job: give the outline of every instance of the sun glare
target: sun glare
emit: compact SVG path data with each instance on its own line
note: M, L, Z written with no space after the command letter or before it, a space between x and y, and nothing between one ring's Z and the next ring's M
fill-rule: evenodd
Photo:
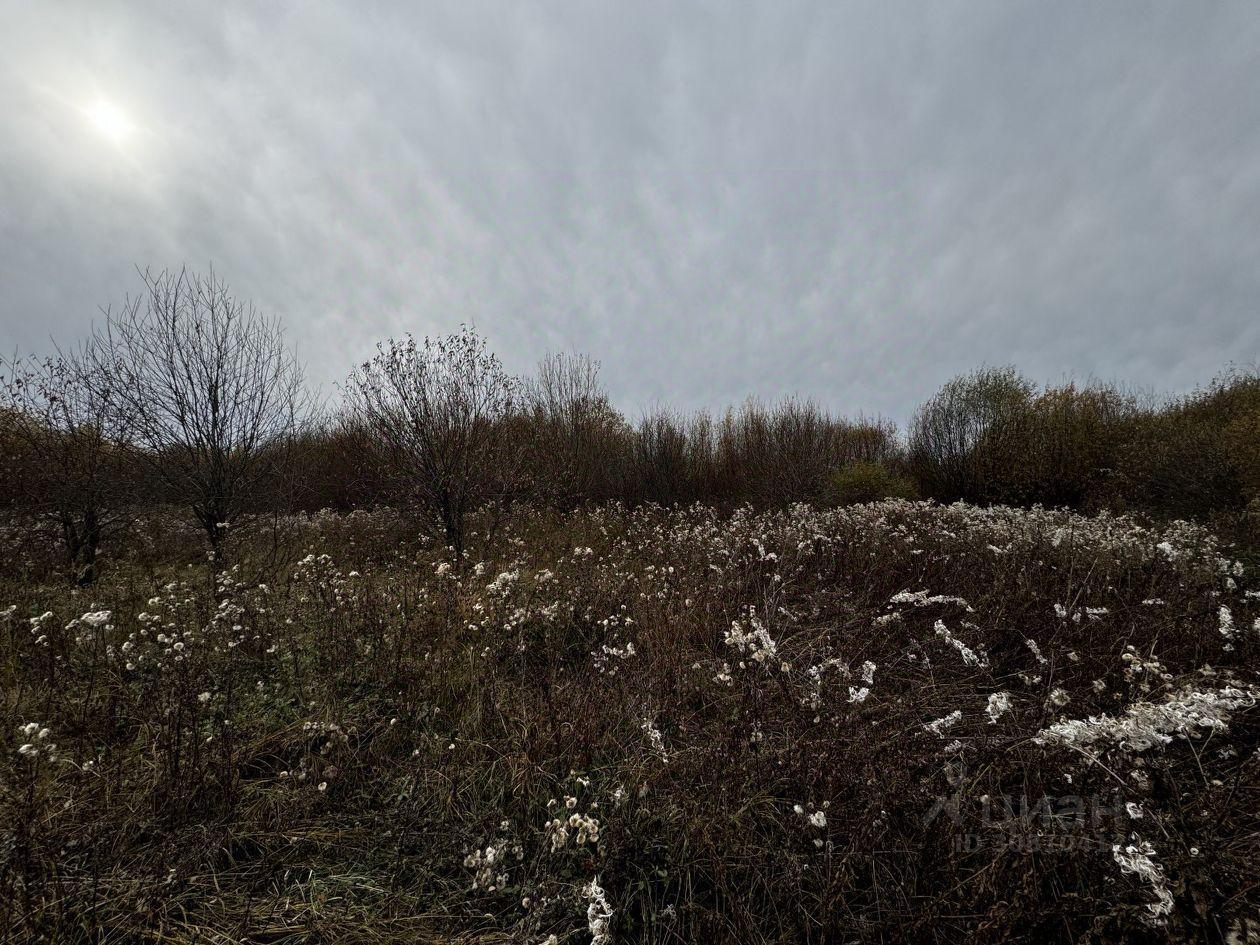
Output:
M116 106L104 100L100 100L85 110L88 118L92 124L98 131L116 144L120 144L131 135L135 126L128 116Z

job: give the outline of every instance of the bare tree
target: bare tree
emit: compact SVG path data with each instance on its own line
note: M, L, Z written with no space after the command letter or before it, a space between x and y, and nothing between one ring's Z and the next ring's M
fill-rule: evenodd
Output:
M283 446L297 428L306 406L302 367L285 343L279 322L258 313L251 303L237 299L213 272L203 276L183 271L143 274L145 290L116 313L110 312L89 346L95 382L112 385L121 417L133 433L139 452L175 501L188 505L207 536L215 563L222 563L224 532L247 507L255 488L284 456Z
M519 385L475 332L465 326L458 333L417 343L411 336L379 345L376 355L351 374L346 388L346 406L353 419L370 432L411 493L441 532L458 559L463 556L466 516L479 507L503 498L512 485L520 461L507 430L519 397Z
M586 501L606 499L615 495L620 485L612 480L617 458L626 449L631 430L611 405L599 381L599 363L584 355L553 353L544 357L525 389L529 419L525 433L536 494L564 508Z
M36 509L56 520L60 530L68 562L78 585L92 584L97 575L97 553L103 537L120 519L128 485L123 471L124 438L117 421L115 388L106 377L99 383L90 383L81 357L61 355L40 360L14 358L0 364L0 425L5 439L23 452L23 497Z

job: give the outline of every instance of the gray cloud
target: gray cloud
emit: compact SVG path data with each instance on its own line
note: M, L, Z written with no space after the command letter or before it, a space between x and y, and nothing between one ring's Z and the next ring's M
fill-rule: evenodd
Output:
M594 354L619 405L633 411L658 399L689 407L801 391L839 410L905 417L947 377L981 363L1013 363L1038 380L1099 376L1177 391L1260 354L1260 52L1260 8L1247 4L816 3L588 3L381 5L348 2L281 5L6 4L0 37L0 328L6 349L46 350L49 336L71 340L137 283L132 264L214 266L236 289L282 317L316 381L336 381L382 337L407 331L423 335L473 320L514 369L523 370L549 348ZM138 126L118 147L94 130L81 111L100 97L116 103Z

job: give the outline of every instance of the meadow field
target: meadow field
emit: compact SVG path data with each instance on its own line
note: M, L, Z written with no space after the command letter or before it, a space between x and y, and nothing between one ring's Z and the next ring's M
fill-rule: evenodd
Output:
M611 505L565 513L529 508L471 523L463 559L393 509L246 519L226 537L221 569L208 560L200 532L168 509L135 518L94 585L73 588L60 576L57 532L13 517L5 527L0 586L0 918L6 940L121 942L659 942L1248 941L1256 926L1260 853L1260 581L1204 528L1182 522L1154 527L1120 516L892 499L826 510L800 504L774 511Z

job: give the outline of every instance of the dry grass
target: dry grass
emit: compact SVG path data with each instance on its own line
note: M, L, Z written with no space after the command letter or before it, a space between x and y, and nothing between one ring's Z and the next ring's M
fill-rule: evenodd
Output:
M866 942L1219 940L1260 907L1260 778L1257 581L1199 527L1146 528L1126 519L895 501L822 512L803 507L769 513L607 508L563 514L528 509L469 538L468 557L458 568L394 511L297 517L240 531L226 551L233 568L215 578L168 519L142 521L94 588L69 589L36 528L8 525L0 604L0 927L11 941L330 942L591 942L591 880L606 892L614 941ZM1054 739L1051 725L1096 716L1119 719L1165 706L1167 745ZM1151 843L1148 872L1125 872L1114 850L1142 852ZM1239 694L1186 717L1176 699ZM1033 805L1028 816L995 817L1006 797Z

